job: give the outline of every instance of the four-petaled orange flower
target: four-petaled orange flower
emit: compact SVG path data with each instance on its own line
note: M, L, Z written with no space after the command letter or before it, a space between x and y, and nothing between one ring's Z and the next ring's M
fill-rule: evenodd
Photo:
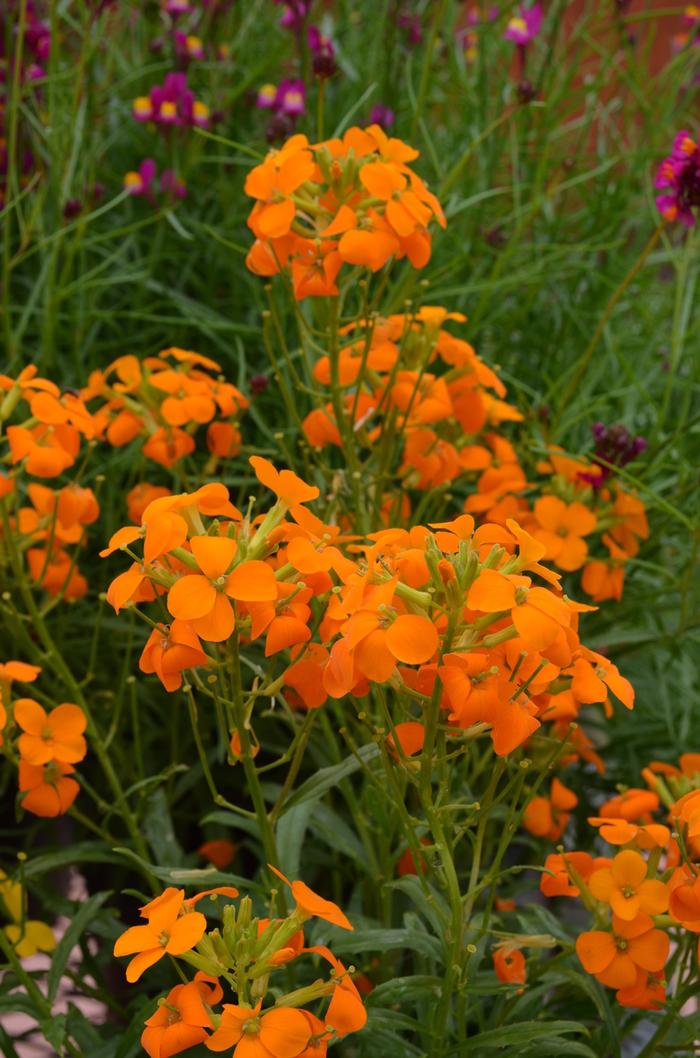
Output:
M210 1008L221 1000L223 992L216 979L208 977L200 971L190 983L176 985L159 1004L155 1013L146 1020L140 1043L150 1058L168 1058L206 1040L210 1029L214 1028Z
M639 853L633 850L624 850L615 856L610 867L595 871L588 880L589 889L595 898L609 904L614 914L621 920L632 921L641 913L649 915L661 914L667 909L669 898L667 887L659 880L647 878L647 863Z
M537 527L533 529L533 536L546 547L545 558L554 561L559 568L566 571L574 571L582 566L589 550L584 538L595 530L597 522L595 514L582 503L575 501L568 505L555 496L541 496L534 504L533 512Z
M668 935L661 930L654 928L652 919L647 914L640 914L632 919L624 919L613 914L612 932L596 930L583 933L576 940L576 951L586 971L595 976L600 983L615 989L630 988L637 983L639 969L651 973L658 973L663 967L669 954L670 942Z
M14 703L15 720L24 733L18 738L18 746L21 757L31 766L40 766L55 761L71 764L81 761L86 753L86 744L83 734L86 728L86 716L79 706L69 703L63 703L47 713L39 703L29 698L21 698Z
M126 977L129 982L136 982L146 970L166 954L179 955L191 950L202 938L207 928L206 918L201 912L184 910L185 896L184 891L170 887L163 894L141 909L141 916L147 919L147 924L134 926L128 929L117 940L114 947L114 956L134 955L126 969Z
M219 1026L206 1042L208 1049L218 1052L234 1048L233 1055L237 1058L298 1058L305 1050L312 1035L313 1027L305 1012L291 1007L275 1007L261 1014L259 1001L255 1008L224 1004Z

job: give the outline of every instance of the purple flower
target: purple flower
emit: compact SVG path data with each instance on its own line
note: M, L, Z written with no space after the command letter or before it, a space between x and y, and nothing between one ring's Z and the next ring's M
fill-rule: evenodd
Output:
M369 123L380 125L384 130L388 130L394 125L395 119L394 110L380 103L373 106L370 116Z
M164 194L172 196L174 198L182 198L186 196L186 188L184 183L176 174L174 170L169 169L162 171L160 182L161 190Z
M407 12L400 12L397 16L397 25L406 32L407 42L411 47L420 44L422 40L422 24L420 15L414 15Z
M688 227L695 226L696 220L693 210L700 207L700 148L687 131L683 130L675 137L671 153L660 165L654 183L655 187L666 192L656 198L656 205L664 219L668 221L679 221Z
M310 11L312 0L274 0L275 3L284 3L284 9L280 21L280 25L296 33L301 32L305 21Z
M520 46L526 46L535 38L541 29L543 18L542 6L538 2L528 9L521 4L520 15L514 15L509 21L504 34L504 39L510 40Z
M138 170L127 172L124 177L124 187L130 194L135 196L148 195L151 189L151 186L156 176L157 169L155 161L151 159L145 159L140 165Z
M334 75L337 70L334 48L331 39L322 34L316 25L309 25L307 32L307 41L312 57L312 65L314 74L319 77L329 77Z
M281 82L278 88L274 106L276 112L292 117L297 117L305 112L305 89L304 82L298 79L294 80L287 79Z
M647 448L647 440L641 436L633 437L626 428L620 424L609 427L599 421L591 425L591 431L596 445L592 460L599 469L589 474L581 473L579 477L596 487L601 485L613 472L611 467L623 467L632 461Z
M278 89L276 85L269 83L261 86L257 93L255 105L261 109L273 109L277 98Z

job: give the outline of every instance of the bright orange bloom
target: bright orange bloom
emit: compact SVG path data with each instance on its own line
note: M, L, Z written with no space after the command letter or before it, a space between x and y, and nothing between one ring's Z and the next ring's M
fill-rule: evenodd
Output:
M203 936L207 929L206 917L198 911L187 911L183 914L185 899L184 891L170 887L162 895L141 909L141 916L147 919L147 925L137 925L126 930L116 941L113 954L117 956L134 955L126 969L126 980L132 983L138 980L145 970L167 954L178 955L191 950Z
M131 522L140 523L144 512L151 502L156 499L172 495L170 490L162 486L157 486L143 482L136 485L127 493L126 500L128 517Z
M584 703L607 702L609 690L629 709L634 707L634 690L630 682L620 674L616 666L602 655L581 646L579 655L573 664L571 689L577 700Z
M228 537L194 536L188 542L202 574L187 574L179 579L169 591L167 603L169 611L176 619L189 622L195 633L208 642L221 642L229 637L235 626L234 610L228 598L246 602L261 602L277 599L277 585L272 568L260 560L245 561L232 569L238 546L236 541Z
M546 546L545 558L554 561L559 568L569 572L578 569L584 564L587 553L587 544L583 538L596 529L596 516L578 500L568 505L555 496L542 496L534 503L533 514L538 527L533 530L533 536Z
M317 917L346 930L353 930L353 927L343 912L336 904L321 897L312 890L302 881L295 881L291 882L276 868L268 863L269 868L290 888L296 904L297 911L302 913L306 917Z
M664 848L670 843L671 835L669 828L660 824L637 825L622 818L600 817L588 817L588 823L599 828L599 833L604 840L613 845L624 845L634 843L641 849L648 850L659 847Z
M541 796L535 798L528 804L523 817L523 825L533 835L546 838L551 841L557 841L563 833L570 817L570 812L578 803L578 797L555 777L552 781L549 798Z
M21 802L23 808L35 815L46 818L52 818L67 812L75 800L80 789L79 784L71 776L75 770L71 764L55 761L36 766L20 758L18 780L19 791L22 795Z
M658 794L649 790L634 788L629 788L621 794L610 799L601 806L598 813L600 817L611 818L621 818L631 822L648 824L653 822L652 813L658 810L660 802Z
M545 896L552 897L559 896L576 897L580 895L580 889L573 880L574 875L586 883L594 870L610 865L607 859L592 857L589 853L576 851L564 853L553 853L548 855L544 863L545 870L540 877L540 889Z
M480 572L468 592L467 604L470 608L485 613L510 612L516 630L528 648L535 650L544 650L555 641L561 630L569 627L572 615L568 605L549 590L542 587L530 587L529 577L510 577L492 569L484 568Z
M633 850L624 850L615 856L610 867L603 868L592 873L588 881L589 889L594 897L610 905L615 915L621 920L632 921L641 913L648 915L662 914L667 908L669 900L668 890L664 883L656 879L647 878L647 863L639 853Z
M261 457L251 456L249 461L259 481L277 495L279 501L288 507L292 507L316 499L319 495L319 488L308 485L293 472L287 469L277 471L271 462Z
M210 1008L221 1000L223 992L216 979L207 977L200 971L190 983L176 985L169 993L153 1015L146 1020L140 1043L150 1058L168 1058L206 1040L208 1035L207 1029L214 1029Z
M525 695L514 695L514 687L505 674L493 665L493 654L476 652L468 654L455 653L443 655L444 664L437 670L444 689L444 704L450 711L450 719L461 728L468 729L477 724L489 725L495 753L501 757L512 752L541 726L535 714L536 708Z
M513 946L507 941L495 948L493 952L493 963L496 974L501 982L510 984L515 983L524 985L526 978L526 965L525 958L521 950Z
M24 733L19 737L18 746L21 757L31 766L40 766L53 761L72 764L84 759L87 749L83 734L87 723L85 715L77 705L70 703L63 703L47 714L39 703L29 698L21 698L14 703L14 718Z
M671 877L668 884L670 896L669 901L670 914L687 929L700 933L700 876L689 872L688 868L684 866L676 869Z
M636 1009L659 1010L664 1006L666 999L665 988L662 972L651 974L637 967L637 979L634 985L616 991L616 1000L622 1006Z
M324 1024L330 1025L339 1037L363 1028L367 1020L367 1015L362 998L354 982L344 966L326 946L314 946L304 950L318 954L333 966L335 986L329 1006L324 1017Z
M139 659L139 667L142 672L156 674L167 691L173 691L182 687L182 671L204 665L209 665L211 660L201 647L200 640L188 622L175 620L168 626L161 625L153 629Z
M260 1001L254 1009L224 1003L219 1027L206 1042L208 1049L218 1052L234 1048L233 1055L239 1058L298 1058L305 1050L312 1035L312 1024L304 1012L291 1007L275 1007L260 1015Z
M668 957L670 942L668 935L662 931L653 927L652 919L646 913L629 920L613 915L612 932L596 930L581 934L576 940L576 951L586 971L595 976L600 983L615 989L627 989L636 985L638 978L638 970L654 973L661 971Z
M199 856L211 863L220 870L224 870L233 860L236 852L236 848L231 842L226 839L212 839L202 844L197 851Z

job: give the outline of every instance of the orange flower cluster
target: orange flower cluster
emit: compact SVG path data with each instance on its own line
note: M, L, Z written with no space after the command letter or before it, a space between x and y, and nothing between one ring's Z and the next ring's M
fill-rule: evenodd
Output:
M556 447L551 450L548 459L539 462L536 469L541 478L529 483L514 449L501 439L499 452L482 450L481 456L486 468L476 481L477 493L466 498L464 510L503 524L507 518L514 518L546 547L545 558L565 573L582 570L581 587L595 602L622 598L626 562L638 554L640 540L647 539L649 531L644 505L638 497L622 489L612 476L602 487L602 468L582 457L569 457ZM593 541L598 552L601 546L607 552L604 558L590 554Z
M397 721L397 741L402 747L401 726L411 726L411 754L422 747L421 718L411 716L416 703L437 702L451 732L490 733L497 755L510 754L549 719L561 738L583 703L608 704L609 691L631 708L633 689L607 660L581 645L577 635L578 614L589 609L560 594L558 575L539 563L546 548L516 524L476 526L468 514L436 526L380 530L364 542L343 542L337 526L326 525L305 507L319 492L286 469L279 472L265 459L250 457L258 479L278 496L274 507L252 522L231 505L226 487L213 482L194 492L156 498L144 509L140 524L119 529L102 555L125 549L134 561L109 586L108 599L117 611L127 604L163 598L173 622L153 629L140 660L141 671L155 673L169 691L181 686L183 671L216 663L204 645L225 643L235 631L244 642L263 641L265 657L282 657L282 670L275 679L292 705L313 710L330 698L365 695L372 684L392 683L406 711Z
M584 852L558 852L547 857L540 887L546 896L579 897L594 916L594 928L578 936L575 949L585 969L605 985L616 990L616 998L623 1006L655 1010L664 1005L666 996L664 969L673 943L682 944L684 933L700 934L700 754L683 754L678 767L653 761L643 773L650 788L629 789L607 801L589 821L607 843L617 849L611 858L596 858ZM664 805L667 811L667 822L659 822L654 818Z
M165 467L170 467L196 450L195 434L200 426L207 425L206 441L209 452L216 458L233 458L240 450L241 438L237 423L241 413L248 407L248 400L235 386L222 378L220 364L197 353L172 347L142 361L132 355L121 356L104 370L91 373L87 386L81 393L82 400L88 403L98 399L102 402L93 412L95 436L118 448L139 437L146 437L142 452L146 457Z
M343 407L358 443L371 449L383 433L404 441L399 471L404 488L426 490L445 484L482 463L483 444L507 443L492 431L505 421L519 421L523 416L503 399L507 390L494 371L481 361L471 345L441 326L448 320L464 322L467 317L436 306L424 306L415 313L400 314L349 325L342 331L353 338L340 349L335 367L327 355L317 361L313 375L320 384L341 390ZM302 424L308 443L317 448L343 444L333 403L312 410Z
M11 698L12 682L34 682L42 671L39 667L16 661L8 661L0 665L0 745L7 756L14 761L18 757L21 805L24 810L41 817L55 817L66 812L72 805L79 791L79 784L73 777L75 765L85 757L87 750L84 734L87 724L84 712L74 703L62 703L48 712L33 698Z
M373 125L365 129L351 128L340 137L312 145L303 134L294 135L280 149L271 151L263 163L249 172L244 191L256 201L247 223L257 238L246 259L249 270L261 276L272 276L284 270L289 273L297 301L309 296L332 296L338 294L337 278L344 263L377 272L391 259L408 258L415 268L425 267L431 256L431 236L428 229L434 219L444 228L446 222L438 200L409 165L420 153L398 139L388 137L379 125Z
M5 423L19 411L24 412L20 422L7 426L5 431L9 450L9 461L13 467L22 466L28 474L42 478L55 478L75 464L83 439L90 440L96 436L95 426L82 398L71 391L62 392L54 383L37 375L37 369L32 364L22 370L16 379L0 374L0 416L0 423ZM0 479L0 497L9 494L13 487L12 478Z
M208 929L207 919L195 906L206 897L234 900L239 894L235 888L223 886L186 898L183 890L169 888L139 910L145 924L131 927L116 940L114 955L132 957L126 971L127 981L136 982L144 971L167 954L181 959L197 970L193 981L175 986L158 1004L155 1013L148 1020L140 1041L150 1058L167 1058L201 1042L214 1052L230 1051L239 1058L325 1058L328 1043L362 1028L367 1018L363 1003L349 971L326 946L305 946L304 925L310 918L318 918L343 929L354 929L342 910L300 881L289 882L275 867L270 868L290 889L296 908L284 918L256 918L249 898L242 898L237 908L229 902L223 907L221 928ZM273 1004L266 1004L271 977L304 955L318 956L331 967L331 975L283 995L277 986ZM330 998L323 1020L304 1008L306 1004ZM236 1003L224 1003L220 1011L214 1009L224 997L221 979L235 989Z

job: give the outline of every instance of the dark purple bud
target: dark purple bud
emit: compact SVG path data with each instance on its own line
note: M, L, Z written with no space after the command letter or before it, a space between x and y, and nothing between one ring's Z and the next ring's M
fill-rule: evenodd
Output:
M525 78L518 83L516 90L518 100L521 104L526 105L533 101L536 95L536 90L530 81Z
M265 392L269 384L269 380L267 376L263 374L257 374L250 377L250 386L252 394L256 396Z
M64 205L63 210L63 217L68 220L73 219L81 213L83 206L79 199L68 199Z

